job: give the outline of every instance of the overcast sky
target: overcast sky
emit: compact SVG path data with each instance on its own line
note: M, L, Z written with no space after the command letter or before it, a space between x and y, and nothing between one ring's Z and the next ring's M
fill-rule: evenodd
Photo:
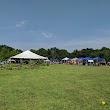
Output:
M110 48L110 0L0 0L0 45L4 44L13 47L17 49L25 50L30 49L36 49L43 48L48 49L46 48L56 47L60 49L66 49L70 52L71 52L76 49L81 50L79 49L88 48L99 49L105 46L109 48Z

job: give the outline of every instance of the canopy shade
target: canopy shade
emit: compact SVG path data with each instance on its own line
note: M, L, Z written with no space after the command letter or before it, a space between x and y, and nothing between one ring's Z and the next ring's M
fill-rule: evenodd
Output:
M72 58L71 60L74 61L78 60L78 58L74 57L76 58Z
M87 60L85 61L90 60L94 60L101 61L105 59L103 58L98 57L94 58L87 57L83 58L79 58L79 60Z
M63 60L68 61L66 60L70 60L70 58L66 57L61 60Z
M86 57L84 58L79 58L79 60L87 60L85 61L90 60L94 60L94 58Z
M103 58L98 57L94 58L94 60L101 61L106 59Z
M25 51L17 55L11 57L11 59L41 59L45 60L49 58L45 57L44 57L36 54L28 50L26 51Z

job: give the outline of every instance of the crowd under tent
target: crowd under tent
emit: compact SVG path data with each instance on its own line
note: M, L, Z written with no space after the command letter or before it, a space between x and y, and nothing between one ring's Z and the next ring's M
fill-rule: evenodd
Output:
M76 64L78 59L79 58L74 57L76 58L72 58L70 63L72 64Z
M62 59L62 63L69 63L67 62L71 60L71 59L67 57L66 57Z
M13 59L9 59L8 58L7 63L15 63L17 62Z
M86 57L84 58L79 58L78 60L78 64L87 65L97 65L106 64L105 59L103 58L98 57L94 58Z
M59 64L61 62L57 59L51 59L50 61L55 64Z
M93 58L88 57L82 58L83 57L79 58L78 59L78 64L81 65L93 65L94 63L94 62Z
M46 60L44 60L44 62L50 64L52 62L48 59Z
M93 59L95 60L94 61L96 65L106 65L106 62L104 58L97 57Z

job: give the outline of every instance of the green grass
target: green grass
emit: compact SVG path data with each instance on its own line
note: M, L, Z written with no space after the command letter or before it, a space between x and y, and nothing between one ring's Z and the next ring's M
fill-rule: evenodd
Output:
M50 66L38 69L31 69L11 70L0 70L0 110L110 110L110 67L97 67L81 66L61 65L50 65ZM101 101L105 101L106 103L105 105L101 105Z

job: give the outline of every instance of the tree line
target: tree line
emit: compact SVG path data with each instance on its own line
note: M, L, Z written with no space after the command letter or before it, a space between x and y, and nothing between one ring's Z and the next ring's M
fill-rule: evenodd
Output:
M60 60L66 57L72 58L77 57L77 58L82 57L93 57L91 58L99 57L103 58L107 61L109 61L110 59L110 48L104 47L103 47L100 49L96 49L88 48L80 50L77 50L77 49L70 53L71 52L69 52L65 49L61 49L55 47L48 49L41 48L37 50L33 49L31 49L29 50L37 54L41 55L45 57L47 57L51 60L57 59ZM10 47L6 45L0 45L0 61L3 61L8 59L12 56L16 55L22 52L23 51L19 49L15 49L12 47Z

